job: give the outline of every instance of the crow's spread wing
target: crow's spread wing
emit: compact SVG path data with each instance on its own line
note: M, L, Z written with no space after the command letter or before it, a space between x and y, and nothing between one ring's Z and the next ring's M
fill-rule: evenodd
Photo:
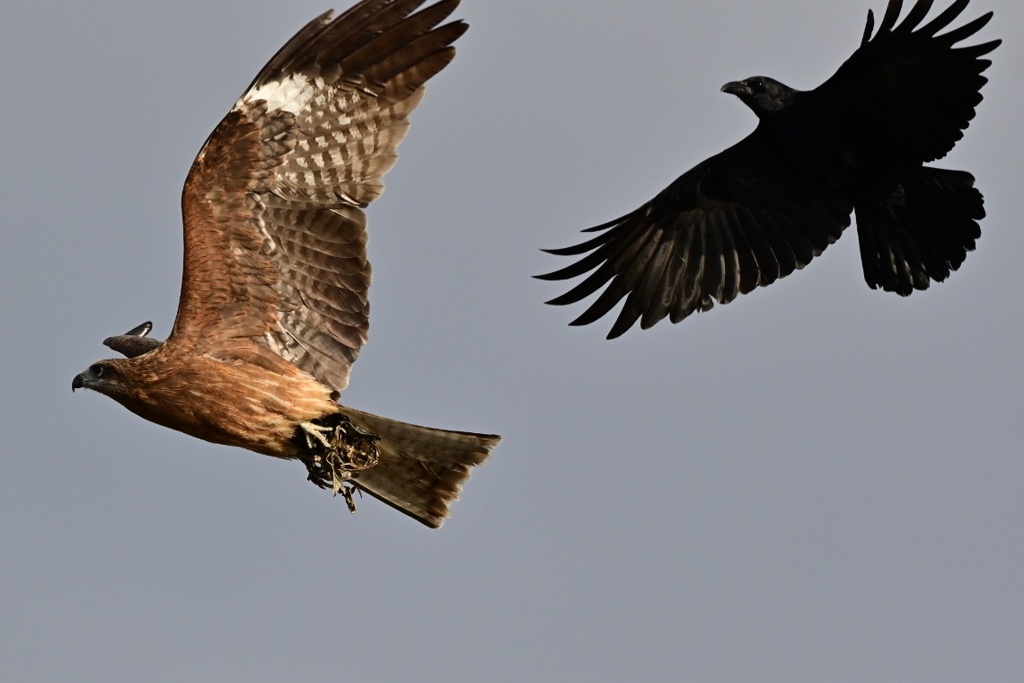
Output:
M933 0L918 0L902 22L896 24L903 5L900 0L890 0L877 32L872 37L873 15L869 13L862 44L835 74L808 95L824 104L833 112L841 112L882 146L912 160L927 162L943 157L962 136L982 98L980 90L987 80L981 73L992 63L982 57L995 49L1001 41L995 40L971 46L957 47L957 43L971 37L985 26L993 16L989 12L957 28L943 33L968 5L969 0L959 0L922 26Z
M849 224L852 206L843 198L777 155L760 127L741 142L688 171L647 204L625 216L588 230L601 232L597 237L572 247L547 251L561 256L587 255L566 268L538 277L548 280L564 280L593 272L570 291L548 303L559 305L575 303L608 285L586 311L571 324L590 324L605 315L623 298L627 299L607 338L614 338L626 332L638 319L645 330L667 316L675 324L694 312L711 309L715 300L723 304L801 268L836 240Z

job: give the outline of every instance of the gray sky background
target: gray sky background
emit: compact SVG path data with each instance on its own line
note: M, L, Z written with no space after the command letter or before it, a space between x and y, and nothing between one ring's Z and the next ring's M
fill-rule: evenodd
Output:
M869 7L882 14L883 0L547 2L465 0L458 14L472 23L455 63L429 87L382 200L369 209L374 280L371 337L343 400L362 409L425 425L501 433L506 438L489 463L477 471L443 531L433 532L368 498L356 515L306 481L303 466L201 442L142 421L103 396L69 392L72 376L108 353L100 341L150 318L164 338L175 314L181 269L180 187L198 147L264 62L302 24L326 8L323 0L145 3L14 0L0 8L3 247L0 253L3 383L0 399L0 679L7 681L329 681L1024 681L1024 390L1021 197L1024 5L1010 0L975 0L966 17L997 12L981 39L1002 38L976 120L944 165L974 172L989 210L978 249L949 281L905 300L864 286L854 230L803 271L709 313L607 343L608 320L580 330L565 324L583 309L542 306L564 287L529 278L567 263L537 250L578 242L578 230L630 211L695 163L740 139L755 125L754 115L719 86L761 72L805 89L828 77L858 44Z

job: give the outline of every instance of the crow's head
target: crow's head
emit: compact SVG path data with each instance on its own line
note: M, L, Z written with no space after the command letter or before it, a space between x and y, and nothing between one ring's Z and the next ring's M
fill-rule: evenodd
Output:
M771 78L762 76L754 76L741 81L730 82L721 87L722 92L730 93L738 97L759 116L765 113L776 112L786 108L792 102L797 91Z

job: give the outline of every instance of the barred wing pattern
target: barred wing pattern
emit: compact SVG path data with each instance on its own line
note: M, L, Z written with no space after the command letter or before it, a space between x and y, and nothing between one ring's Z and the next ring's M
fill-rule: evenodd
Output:
M458 0L443 0L416 13L423 0L365 0L332 21L330 11L309 23L274 56L208 139L189 172L182 198L185 227L185 262L181 297L171 339L193 344L198 352L227 360L238 359L273 367L284 358L339 392L347 386L351 367L367 338L371 271L366 254L366 220L363 209L383 192L382 178L397 160L396 149L408 130L408 116L422 98L424 83L453 60L454 42L468 27L459 20L439 26L458 5Z

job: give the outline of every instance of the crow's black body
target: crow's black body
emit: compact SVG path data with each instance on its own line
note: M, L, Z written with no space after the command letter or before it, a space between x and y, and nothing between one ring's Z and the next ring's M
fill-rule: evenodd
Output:
M604 316L625 296L626 301L608 337L618 337L638 320L645 329L668 316L672 323L770 283L802 267L840 236L855 212L865 278L869 286L905 295L944 279L960 266L980 235L977 221L984 216L983 201L969 173L924 166L948 153L974 115L989 60L980 58L999 46L998 39L975 46L955 47L990 21L991 13L942 34L967 6L969 0L959 0L924 25L932 0L919 0L898 26L901 0L891 0L875 36L870 10L862 44L831 78L814 90L801 92L761 75L725 85L722 90L737 96L758 115L758 127L742 141L688 171L647 204L622 217L588 230L601 233L581 245L549 251L559 255L586 255L568 267L540 277L551 280L569 279L594 271L569 292L549 302L558 305L576 302L609 285L573 324L586 325Z

